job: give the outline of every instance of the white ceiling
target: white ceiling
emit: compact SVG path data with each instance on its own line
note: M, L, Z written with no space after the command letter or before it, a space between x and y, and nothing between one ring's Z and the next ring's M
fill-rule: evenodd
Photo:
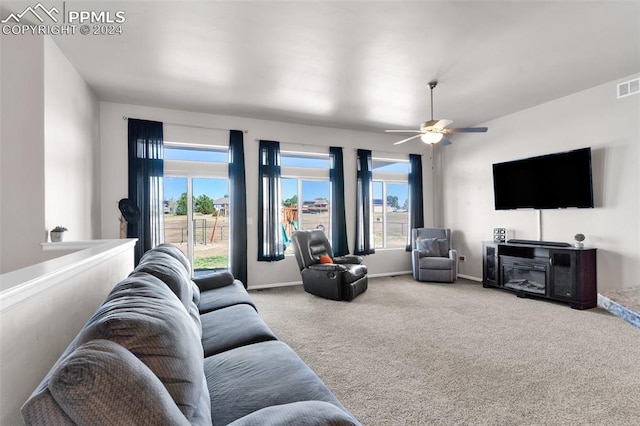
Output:
M640 72L640 1L502 1L334 1L330 2L218 1L127 1L66 2L66 7L93 10L126 11L123 35L99 36L55 36L55 41L102 101L107 101L382 132L386 128L415 128L430 117L428 81L436 79L440 82L434 93L435 118L454 119L456 127L475 125L579 91ZM3 10L20 10L26 3L4 5Z

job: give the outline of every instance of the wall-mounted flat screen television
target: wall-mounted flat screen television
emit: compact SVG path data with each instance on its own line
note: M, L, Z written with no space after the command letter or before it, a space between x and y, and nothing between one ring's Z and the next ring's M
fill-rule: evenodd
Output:
M584 148L570 151L493 164L493 175L495 210L505 210L522 208L545 209L570 208L594 208L591 160L591 148Z

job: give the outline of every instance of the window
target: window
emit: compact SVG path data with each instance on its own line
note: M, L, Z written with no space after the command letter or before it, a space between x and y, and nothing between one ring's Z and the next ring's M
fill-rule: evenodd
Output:
M165 142L164 223L164 234L165 242L173 244L182 250L193 265L194 271L208 271L228 268L229 250L229 183L227 167L228 163L228 148L224 146L209 146Z
M330 211L331 195L329 177L329 158L328 154L294 152L290 151L281 151L282 177L281 183L282 197L283 238L285 245L285 254L293 253L290 243L290 238L293 232L298 229L313 229L318 228L323 229L326 235L330 238Z
M401 160L373 158L373 222L374 248L406 248L409 231L409 193L408 178L409 164L408 160Z
M185 144L174 144L166 145L164 151L164 160L183 161L191 161L209 163L228 163L228 149L221 147L208 147L196 146Z

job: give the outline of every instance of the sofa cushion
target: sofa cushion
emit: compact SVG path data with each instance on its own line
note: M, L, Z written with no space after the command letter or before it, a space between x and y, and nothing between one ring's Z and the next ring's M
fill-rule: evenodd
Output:
M269 340L277 340L276 336L257 313L254 308L246 304L239 304L203 314L201 318L203 326L203 330L202 343L204 351L204 356L206 357L241 346Z
M419 269L432 269L451 270L454 265L454 261L447 257L424 257L419 259Z
M160 252L165 253L170 255L180 262L184 267L187 273L191 274L191 267L190 263L188 259L182 251L177 247L171 244L163 243L151 249L150 251L155 252Z
M192 281L191 283L193 294L193 298L192 300L196 307L199 305L200 300L201 292L198 286Z
M194 281L200 289L202 291L206 291L223 287L230 285L234 283L234 276L228 271L218 271L216 272L210 273L202 276L194 277Z
M252 413L233 422L228 426L278 426L285 425L308 426L356 426L360 424L353 416L334 405L323 401L301 401L292 403L267 407Z
M153 248L146 253L153 252L158 252L167 254L173 257L177 260L184 266L186 272L190 277L191 271L191 265L189 261L183 252L177 247L171 244L163 243ZM200 292L199 288L192 282L193 294L193 301L197 306L199 302Z
M255 308L255 306L243 285L240 281L236 280L231 284L213 290L203 291L201 292L200 303L198 307L201 314L234 305L241 304L247 304Z
M203 389L202 385L203 371L203 353L199 331L189 314L175 294L155 276L138 272L116 285L104 304L98 309L78 336L79 345L94 339L104 339L111 340L125 347L144 363L160 380L188 420L193 423Z
M57 426L75 426L75 424L55 400L51 394L48 384L48 380L50 376L50 371L43 381L35 391L30 396L20 409L25 425L45 425L54 424Z
M193 301L193 287L188 273L180 261L176 260L173 256L159 251L152 250L145 253L142 257L138 266L134 269L133 273L144 272L152 275L158 278L168 286L181 301L188 311L190 305Z
M279 341L267 341L237 348L206 358L204 364L211 400L213 424L227 424L255 411L274 405L286 404L299 401L316 400L328 402L344 410L343 406L311 369L285 344Z
M68 416L77 424L105 425L118 424L156 424L189 425L188 421L178 408L164 386L151 370L130 352L116 343L106 340L93 340L80 346L55 367L49 380L49 387L52 395Z

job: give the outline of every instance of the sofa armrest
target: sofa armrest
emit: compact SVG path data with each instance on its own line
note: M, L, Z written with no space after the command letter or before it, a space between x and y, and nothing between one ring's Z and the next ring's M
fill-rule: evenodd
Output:
M347 267L341 264L334 263L330 263L324 264L318 263L320 264L314 264L305 269L308 269L314 271L333 271L337 272L346 271Z
M189 422L180 410L159 378L139 359L132 353L114 341L97 339L88 342L78 347L50 372L48 386L53 398L71 420L76 424L106 425L115 423L126 424L167 424L188 426ZM26 423L32 425L58 424L59 419L53 419L45 412L42 417L32 417L32 408L28 400L21 410Z
M458 255L457 250L453 249L449 249L449 258L454 261L453 262L453 273L452 275L453 281L457 281L458 269Z
M201 292L218 288L230 285L234 282L234 276L230 272L226 271L221 271L217 272L214 272L210 274L198 277L193 277L192 281L197 285Z
M418 274L419 264L419 260L421 256L420 250L416 249L412 249L412 269L413 277L414 279L418 279L419 273Z
M230 423L229 426L268 426L291 425L295 424L308 426L347 425L359 426L360 424L353 416L336 406L330 403L322 401L301 401L292 403L270 406L253 412Z
M346 255L344 256L334 257L333 262L337 264L362 264L363 262L363 258L362 256L352 255Z
M449 258L457 262L458 258L458 255L457 250L453 249L450 249L449 252Z

